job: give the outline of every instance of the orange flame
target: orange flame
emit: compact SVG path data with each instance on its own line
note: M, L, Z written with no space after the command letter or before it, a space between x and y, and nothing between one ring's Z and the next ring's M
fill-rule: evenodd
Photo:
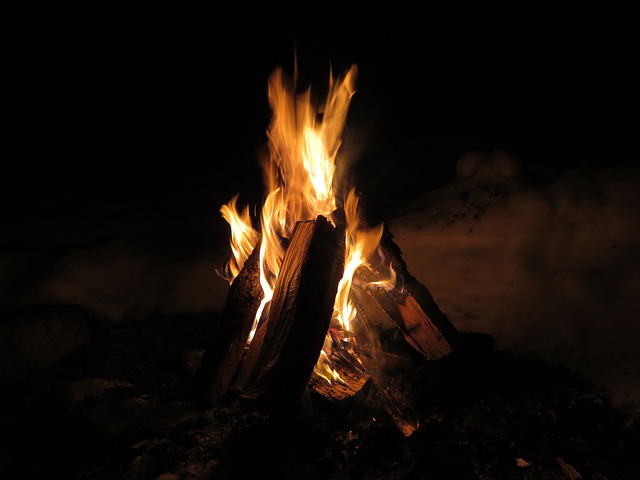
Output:
M332 215L338 206L334 189L335 161L341 142L349 105L354 94L357 69L355 64L337 79L330 73L328 94L324 103L318 108L313 108L310 88L299 94L295 94L297 78L290 81L279 67L269 76L268 95L272 117L267 133L270 158L262 165L267 190L260 217L260 235L251 226L248 210L238 213L235 207L236 197L220 210L232 229L232 250L234 257L230 270L234 277L260 238L260 280L264 295L256 315L248 341L252 339L273 295L273 289L284 255L283 239L289 238L297 221L314 219L319 215L325 216L335 225ZM357 316L357 311L349 296L354 274L358 268L367 264L367 259L377 249L383 230L382 225L370 229L362 222L358 210L358 197L352 189L348 194L344 207L346 220L345 255L345 270L338 287L334 308L334 317L343 332L343 338L350 339L352 323ZM327 353L331 348L332 338L328 334L315 371L330 382L340 381L339 375L331 367Z
M345 214L347 227L345 241L345 267L343 276L339 283L334 310L334 315L345 332L351 332L351 323L358 312L350 298L350 291L355 271L362 266L368 265L367 259L378 247L383 231L383 226L379 225L371 229L364 227L364 222L361 222L358 211L358 198L354 190L350 190L345 206Z
M220 211L223 217L229 224L231 228L231 233L230 244L233 256L227 264L226 278L231 283L241 270L246 260L252 252L260 237L259 233L253 228L248 206L246 206L242 212L238 212L237 207L237 202L239 195L235 195L229 202L221 207Z

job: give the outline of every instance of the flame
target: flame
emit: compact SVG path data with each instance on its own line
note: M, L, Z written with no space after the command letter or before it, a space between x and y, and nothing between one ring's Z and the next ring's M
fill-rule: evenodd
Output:
M330 76L330 86L326 102L317 110L313 108L310 88L300 95L295 95L295 78L292 90L287 87L287 80L280 68L276 69L269 79L268 97L273 114L268 134L270 160L273 164L264 169L270 193L281 187L281 202L275 206L281 216L276 224L263 224L262 228L270 228L287 238L298 220L314 219L319 215L329 217L336 208L336 199L333 187L336 156L341 143L348 107L355 91L354 86L357 68L353 66L338 80Z
M223 205L220 209L222 216L229 224L231 228L231 233L230 244L233 256L226 265L226 277L230 284L241 270L246 260L253 250L259 239L260 234L253 228L248 205L240 213L237 209L237 202L239 195L235 195L228 203Z
M359 199L353 188L349 193L345 206L345 212L347 228L345 238L345 267L343 276L339 282L334 311L334 315L345 332L351 332L351 323L358 313L350 297L350 292L354 274L359 267L368 265L367 259L378 248L383 231L383 226L379 225L371 229L364 227L365 223L361 221L358 210Z
M267 132L269 156L262 164L266 190L266 194L260 216L260 234L252 228L248 209L238 213L236 206L237 196L220 209L231 228L233 259L230 263L230 274L235 277L259 240L260 282L264 293L248 341L250 342L273 297L273 289L284 257L286 240L290 237L297 221L316 219L320 214L336 225L333 215L337 208L338 203L334 189L334 178L336 171L336 156L341 145L348 109L355 90L357 68L354 64L340 77L329 76L329 87L325 102L316 109L313 105L310 88L301 93L296 93L297 79L286 77L281 68L276 68L268 80L268 97L273 116ZM359 197L352 188L345 197L344 210L346 222L345 237L345 266L343 276L339 283L334 306L333 322L341 331L341 341L356 341L351 330L358 313L350 294L355 272L362 266L369 266L367 259L377 250L383 231L382 225L369 228L359 214ZM334 340L328 333L315 372L331 383L343 381L332 366L329 353L334 345Z

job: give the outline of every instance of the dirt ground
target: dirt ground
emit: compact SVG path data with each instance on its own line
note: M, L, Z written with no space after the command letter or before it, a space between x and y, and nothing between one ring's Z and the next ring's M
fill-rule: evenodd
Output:
M396 379L396 388L401 394L403 413L414 420L418 428L407 437L378 396L364 394L336 406L311 395L305 414L288 420L271 418L250 401L232 394L216 407L201 404L194 394L194 369L218 316L205 314L174 318L160 318L100 327L87 347L67 357L46 371L6 386L2 393L0 478L9 479L144 479L171 480L267 478L290 479L568 479L628 480L640 478L640 429L636 418L611 406L606 395L595 390L574 372L494 349L491 338L483 335L465 335L467 348L433 363L414 356L412 368Z

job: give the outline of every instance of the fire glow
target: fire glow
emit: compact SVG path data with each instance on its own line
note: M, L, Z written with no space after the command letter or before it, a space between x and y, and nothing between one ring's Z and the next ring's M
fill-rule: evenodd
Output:
M268 81L268 96L272 114L271 122L267 131L269 156L262 164L266 190L266 194L259 216L259 231L254 228L248 207L240 211L237 206L238 195L221 207L220 212L231 228L230 244L233 255L225 270L227 281L232 282L255 247L260 249L260 280L263 296L247 341L252 340L258 326L268 311L285 252L283 241L290 237L297 222L324 216L336 227L337 221L334 217L340 198L344 198L343 213L346 221L345 236L345 263L334 304L330 331L327 335L314 372L331 383L341 379L331 364L329 353L337 344L354 346L357 341L353 332L353 322L357 321L358 313L351 295L351 288L355 273L359 268L369 266L368 259L377 251L383 231L382 224L371 228L363 220L359 210L359 199L354 188L343 186L342 195L336 195L336 158L341 145L348 111L355 89L357 68L354 64L341 76L335 78L330 71L328 92L325 102L316 109L313 104L310 87L302 93L296 93L297 78L289 79L280 68L275 69ZM377 284L392 288L395 282L393 271L388 265L388 280L377 280Z

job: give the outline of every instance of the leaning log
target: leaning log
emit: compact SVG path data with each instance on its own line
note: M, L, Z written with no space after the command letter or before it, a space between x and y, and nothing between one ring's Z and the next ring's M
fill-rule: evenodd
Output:
M246 347L249 334L253 325L255 316L263 295L260 279L259 248L255 248L244 264L243 268L230 286L218 329L213 334L203 354L201 364L196 373L196 378L199 395L203 401L214 405L219 403L232 381Z
M453 352L453 347L441 331L426 313L417 301L406 288L401 288L388 289L374 283L377 278L374 273L366 269L362 269L358 274L358 279L360 286L380 307L399 329L405 337L407 343L429 360L436 360Z
M354 282L369 294L378 305L401 330L409 344L430 360L436 360L461 348L459 332L440 309L426 285L420 282L409 270L399 247L396 243L386 221L378 212L361 202L363 217L369 225L383 224L383 232L375 259L369 259L373 264L377 263L381 270L388 270L390 265L398 280L394 288L386 290L380 286L373 283L382 279L382 273L376 269L376 264L372 269L361 268L356 271ZM335 211L333 217L346 221L343 208Z
M332 317L334 301L344 265L343 233L334 228L324 216L318 216L315 220L299 221L294 228L274 289L267 316L254 337L239 372L237 384L245 396L258 398L269 412L277 415L293 413L297 410L319 356Z
M408 332L410 337L428 350L430 359L435 360L460 349L460 336L458 331L446 316L440 309L429 289L414 276L410 272L402 255L401 250L394 240L386 222L381 242L381 248L391 259L391 263L396 273L403 281L402 288L403 292L396 301L401 313L403 332ZM424 328L415 329L420 323L424 324ZM415 336L409 332L417 332Z

